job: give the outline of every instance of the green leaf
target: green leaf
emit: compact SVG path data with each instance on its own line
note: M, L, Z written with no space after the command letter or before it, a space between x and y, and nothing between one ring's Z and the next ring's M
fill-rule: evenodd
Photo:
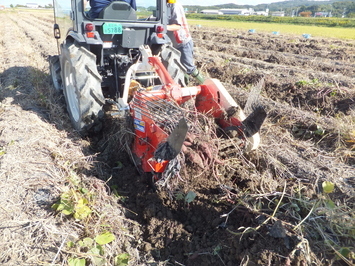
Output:
M106 264L106 260L103 258L95 257L95 255L92 259L94 263L95 266L102 266Z
M214 255L218 255L221 250L222 250L222 246L218 245L213 249L212 255L213 254Z
M77 205L80 206L82 206L88 204L88 200L85 198L80 198L78 201Z
M88 217L92 212L92 211L88 206L84 205L85 206L76 206L74 216L74 218L78 220L82 220Z
M346 247L342 247L339 251L340 254L346 258L350 258L351 251L350 249Z
M94 240L91 238L87 237L83 239L84 240L79 241L79 245L82 247L92 247L94 243Z
M61 211L65 209L66 205L62 203L58 203L56 209L57 211Z
M184 200L184 194L180 192L175 195L177 201L178 200Z
M68 265L71 266L85 266L86 262L86 260L85 259L73 258L69 258L68 261Z
M90 253L91 253L95 255L102 255L103 250L101 249L103 248L94 247L90 249Z
M299 212L300 210L299 206L295 203L291 203L290 207L295 209L296 212Z
M116 164L117 165L116 168L119 169L123 169L123 163L119 161L117 161Z
M74 210L73 206L71 204L68 200L60 199L59 201L51 206L54 209L61 212L66 215L70 215L73 214Z
M90 191L86 188L81 188L80 191L82 194L86 194Z
M128 253L123 253L115 257L114 261L114 265L117 266L124 266L128 265L129 260L130 256Z
M70 196L69 192L64 192L66 193L63 193L60 197L62 201L68 201L70 199L71 195Z
M104 245L109 243L113 241L114 239L115 241L115 237L112 233L108 232L106 232L104 233L99 235L95 237L95 241L100 245Z
M74 207L71 202L62 200L60 206L59 204L58 210L61 210L63 214L68 215L70 215L74 213Z
M192 191L189 191L185 197L185 201L188 203L190 203L195 199L196 195L196 193Z
M64 209L63 211L62 209L62 213L65 215L71 215L73 212L73 210Z
M326 206L331 209L334 209L335 208L335 204L332 200L328 199L326 202Z
M104 254L104 250L102 246L98 244L97 243L96 247L99 251L99 254L102 255Z
M324 181L322 184L324 194L325 193L332 193L334 190L334 183L328 181Z
M74 242L70 241L68 242L66 243L68 244L66 244L68 248L71 248L75 246Z
M87 199L83 198L82 198L80 199L79 199L77 204L75 207L75 209L74 218L78 220L82 220L86 218L90 215L92 211L86 204L88 203Z
M75 187L78 187L80 183L80 176L79 178L73 170L71 172L71 177L70 175L69 179Z
M313 132L316 134L321 136L324 135L325 131L321 126L317 125L317 129Z

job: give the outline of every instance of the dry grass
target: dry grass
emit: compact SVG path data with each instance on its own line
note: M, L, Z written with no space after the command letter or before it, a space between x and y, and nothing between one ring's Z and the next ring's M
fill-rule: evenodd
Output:
M70 130L64 131L70 124L64 109L62 96L48 89L50 85L46 75L42 72L35 71L30 73L35 90L28 90L20 85L13 89L9 87L1 87L1 134L0 177L2 181L0 187L0 232L2 241L0 241L0 261L2 265L60 265L67 264L69 258L84 258L88 263L93 261L93 256L87 249L78 247L78 243L85 238L94 238L104 232L109 231L115 235L115 240L103 247L105 253L99 258L106 259L106 265L114 265L114 260L117 255L126 253L130 254L130 265L138 265L148 258L139 258L137 247L142 244L135 236L141 234L139 225L123 216L125 211L118 203L118 198L112 194L104 182L93 176L95 159L95 155L84 155L89 143ZM50 208L67 191L74 191L75 196L80 194L84 190L86 195L90 195L88 204L93 212L86 218L81 220L75 220L72 215L65 215ZM74 243L75 247L69 247L67 243Z
M355 229L353 207L354 209L354 190L350 182L355 169L343 162L339 152L340 146L334 147L334 152L321 151L315 143L309 140L295 140L290 131L281 132L274 130L274 125L268 122L264 125L262 135L268 136L263 145L258 149L256 158L252 158L257 168L261 167L261 175L257 176L256 187L252 188L253 194L249 194L249 189L244 193L239 194L239 204L248 208L251 212L268 217L260 227L252 228L247 230L259 230L263 226L270 226L276 221L280 221L282 226L289 236L296 234L300 242L291 253L287 261L293 262L296 250L302 250L308 265L316 262L320 264L324 263L317 254L322 253L323 257L329 264L333 264L340 260L349 265L353 265L354 255L353 244L355 240L354 229ZM277 116L280 123L295 123L300 116L300 121L305 122L307 118L300 110L290 108L286 109L278 108ZM352 123L345 125L342 119L343 131L335 132L342 141L338 144L345 148L345 133L352 127ZM330 195L324 192L320 185L325 181L332 181L336 188ZM246 229L242 227L237 235L243 235ZM279 139L278 143L267 142L274 139ZM329 122L322 126L333 128ZM296 150L303 150L301 158ZM339 123L339 119L332 123ZM312 158L318 158L314 162ZM262 211L268 208L268 212ZM320 123L325 121L316 121Z

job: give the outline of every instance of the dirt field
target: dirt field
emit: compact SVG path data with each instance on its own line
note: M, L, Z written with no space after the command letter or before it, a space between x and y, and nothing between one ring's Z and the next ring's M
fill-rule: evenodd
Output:
M88 265L114 265L115 256L129 253L129 265L344 265L354 265L355 239L354 211L355 145L355 41L314 38L306 39L301 36L273 35L269 33L251 33L235 30L216 30L192 26L197 66L207 75L220 80L239 104L244 106L251 90L257 86L261 87L260 100L268 115L260 133L262 142L259 149L246 155L236 152L224 158L224 163L200 169L194 165L187 165L181 180L175 180L174 191L153 191L143 177L139 176L125 152L118 147L117 137L112 129L117 121L109 119L102 135L86 139L80 138L71 127L62 96L53 92L50 82L47 57L57 54L51 14L35 13L0 12L0 265L67 265L71 258L85 258ZM65 191L82 191L91 195L89 204L94 214L80 222L50 208ZM114 233L115 238L98 256L105 262L92 259L86 246L77 247L78 242L86 237L93 238L106 230ZM324 193L322 186L324 181L332 182L336 186L332 193ZM187 200L192 191L197 197Z

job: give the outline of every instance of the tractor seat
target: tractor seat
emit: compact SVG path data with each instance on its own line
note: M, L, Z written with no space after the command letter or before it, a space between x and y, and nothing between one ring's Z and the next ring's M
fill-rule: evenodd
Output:
M136 12L127 2L121 1L113 1L100 12L98 18L103 19L108 19L127 20L137 20Z

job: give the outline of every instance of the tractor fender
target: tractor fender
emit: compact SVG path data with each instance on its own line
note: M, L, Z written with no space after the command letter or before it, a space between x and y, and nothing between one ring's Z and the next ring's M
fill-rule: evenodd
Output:
M95 33L95 38L88 38L82 34L78 33L74 31L69 31L67 35L67 39L70 39L77 42L78 43L85 44L84 46L86 46L86 44L92 45L102 45L103 43L102 38L101 40L100 35L97 31L93 32Z
M163 44L170 43L171 41L171 40L168 36L167 34L163 34L163 36L162 37L158 37L157 33L153 32L150 38L151 45L152 44Z
M70 30L67 35L67 39L71 39L76 41L78 43L92 45L102 45L103 43L102 39L100 37L99 33L95 31L95 38L88 38L84 35L74 31Z
M70 39L74 40L79 43L82 43L86 41L83 35L71 30L69 30L67 34L67 35L66 39Z

